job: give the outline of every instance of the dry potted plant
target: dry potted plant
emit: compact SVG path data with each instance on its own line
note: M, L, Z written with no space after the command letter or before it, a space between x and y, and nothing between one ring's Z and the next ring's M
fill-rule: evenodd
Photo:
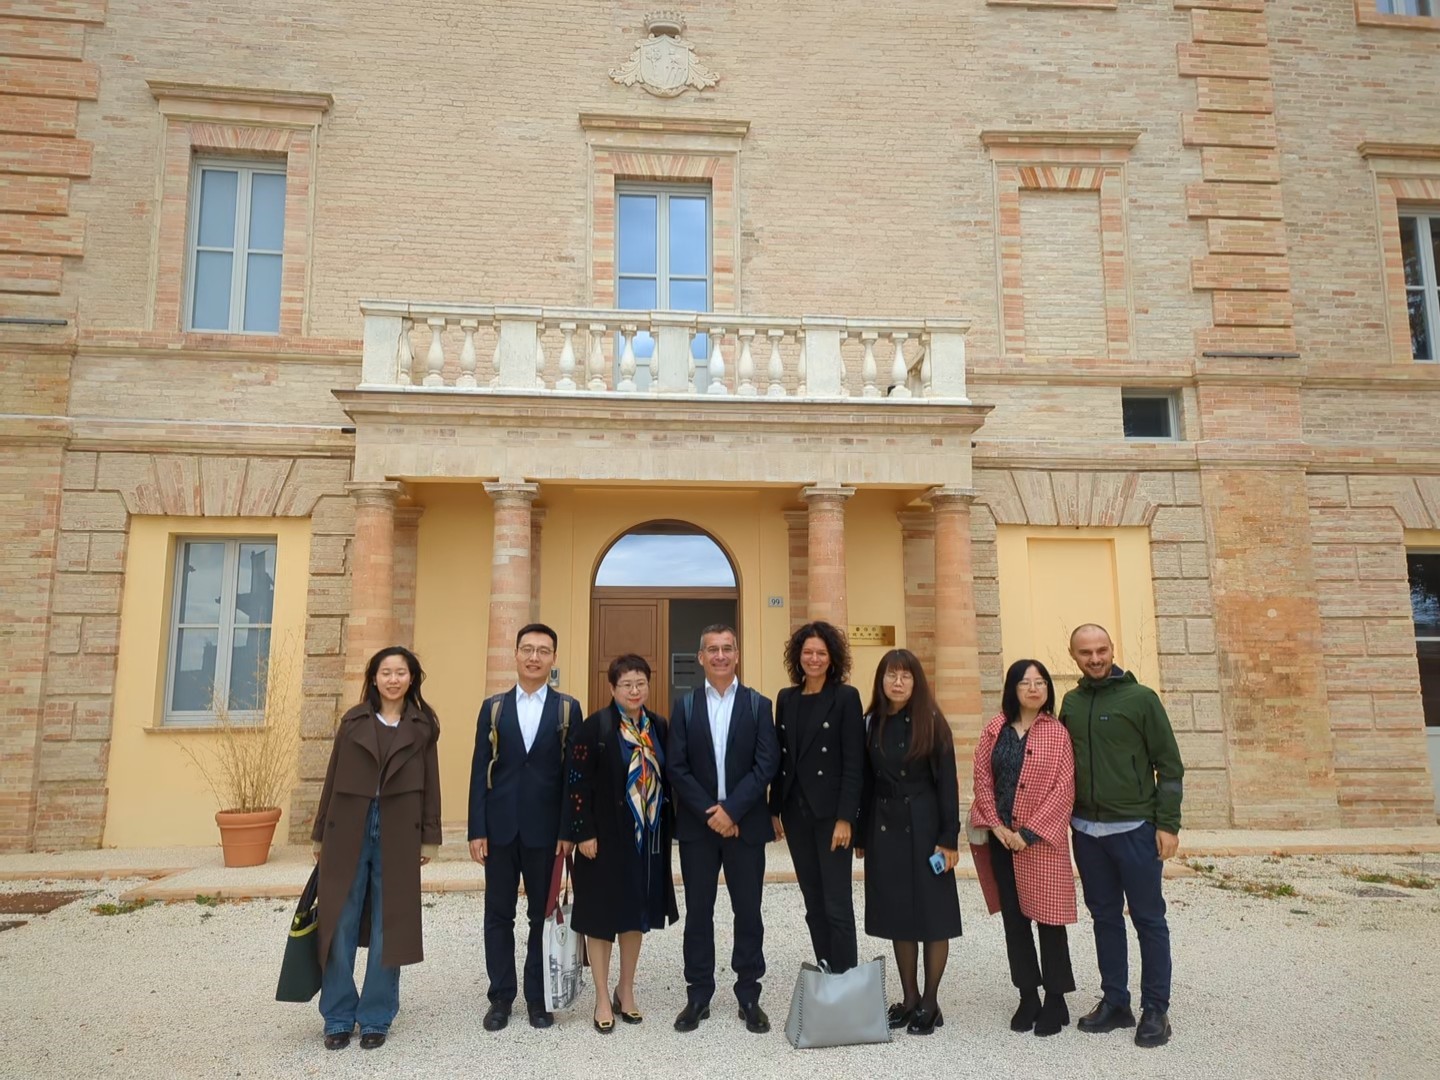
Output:
M292 785L299 749L298 679L294 679L297 649L289 639L257 659L252 686L258 688L259 708L241 711L223 694L211 700L215 719L214 738L197 747L185 742L180 746L199 771L221 807L215 816L220 829L224 865L232 867L252 866L266 863L283 802Z

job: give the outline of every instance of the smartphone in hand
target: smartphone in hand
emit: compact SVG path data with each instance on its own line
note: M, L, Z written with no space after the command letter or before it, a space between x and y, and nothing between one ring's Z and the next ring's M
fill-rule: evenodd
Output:
M944 874L946 867L946 861L944 856L940 852L935 852L929 858L929 864L936 875Z

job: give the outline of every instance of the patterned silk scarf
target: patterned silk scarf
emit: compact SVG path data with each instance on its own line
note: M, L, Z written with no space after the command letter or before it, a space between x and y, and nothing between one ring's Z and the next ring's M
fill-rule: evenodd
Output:
M622 741L631 747L631 756L627 774L626 794L633 821L637 850L644 852L644 835L647 828L653 833L657 830L661 802L660 766L653 737L653 725L648 714L643 711L638 721L633 720L622 710L618 710L621 721L619 732Z

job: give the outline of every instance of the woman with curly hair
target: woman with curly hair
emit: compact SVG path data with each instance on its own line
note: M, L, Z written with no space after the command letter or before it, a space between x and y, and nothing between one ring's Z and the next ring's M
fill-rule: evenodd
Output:
M776 698L776 729L781 748L781 768L770 789L770 809L776 837L786 839L804 901L807 922L817 962L825 962L832 972L842 972L857 965L857 941L852 889L852 834L859 816L865 755L863 722L859 692L845 683L852 662L844 634L829 622L815 621L798 628L787 642L783 659L793 685L781 690Z

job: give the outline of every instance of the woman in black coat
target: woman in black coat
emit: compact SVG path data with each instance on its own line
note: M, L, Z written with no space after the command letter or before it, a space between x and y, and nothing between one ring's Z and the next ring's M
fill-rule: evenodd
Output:
M936 704L918 659L906 649L888 651L877 666L868 716L863 835L856 854L865 859L866 933L893 941L904 999L889 1010L891 1028L906 1026L911 1034L927 1035L944 1022L936 997L949 952L949 939L962 933L954 866L958 858L959 800L953 741L949 726ZM922 995L918 985L918 959L922 941L925 955L925 987Z
M595 1029L604 1035L613 1031L616 1012L625 1023L640 1023L644 1017L635 1004L634 983L643 934L679 919L671 868L672 810L664 775L667 720L646 710L651 669L641 656L629 654L614 659L607 670L614 702L585 719L574 736L570 753L567 800L561 838L575 843L577 851L572 929L587 936L587 952L596 990ZM608 986L611 947L618 936L620 947L620 973L613 999Z
M865 740L860 694L844 682L850 671L850 653L843 633L829 622L818 621L802 625L788 640L783 659L793 685L778 692L775 712L777 735L781 748L781 768L770 789L770 810L776 838L786 840L805 904L806 920L817 962L825 962L833 973L841 973L857 965L857 948L852 879L852 833L859 816L864 772Z

